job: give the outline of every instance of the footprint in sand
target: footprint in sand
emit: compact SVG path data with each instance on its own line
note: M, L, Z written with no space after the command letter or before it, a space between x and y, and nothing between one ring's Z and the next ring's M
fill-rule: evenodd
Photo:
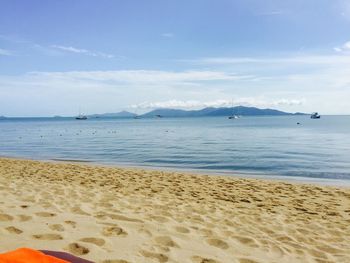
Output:
M142 234L148 237L152 237L152 234L149 230L142 228L138 230L138 233Z
M97 204L99 208L100 207L111 208L113 207L113 204L106 202L101 202Z
M220 262L213 259L208 258L204 258L200 256L195 256L191 257L192 262L195 263L220 263Z
M90 252L89 249L77 243L70 243L66 249L71 253L78 256L88 254Z
M38 212L34 214L38 215L36 216L43 217L53 217L57 215L55 213L45 212Z
M324 245L320 245L316 246L317 248L318 249L327 253L332 254L340 254L345 252L345 251L323 244Z
M257 247L257 245L255 241L254 240L254 239L247 237L235 236L234 238L241 243L248 246L253 247Z
M169 219L165 217L161 216L156 216L152 215L151 217L150 215L150 218L160 223L165 223L169 221Z
M64 238L61 235L57 234L35 234L37 235L33 235L32 237L39 240L61 240Z
M115 220L126 221L131 222L135 222L142 223L143 221L139 219L131 218L121 215L114 214L110 214L108 215L111 219Z
M23 231L13 226L10 226L5 228L9 233L15 234L19 234L23 233Z
M49 225L49 227L51 230L63 232L65 230L63 226L64 225L58 224L51 224L53 225Z
M210 229L203 228L199 230L200 234L201 234L208 237L213 235L214 234L212 230Z
M239 258L239 263L259 263L259 262L254 260L245 258L241 258L240 260Z
M127 234L128 233L121 228L117 226L107 226L109 227L104 227L102 231L102 235L109 237L112 236L126 236Z
M22 215L18 215L20 222L23 222L28 221L32 219L32 216L24 215L20 214Z
M79 206L74 206L76 207L71 208L71 212L75 214L84 215L90 215L90 214L82 210Z
M315 249L309 249L308 251L313 257L326 260L327 258L327 257L326 253L323 252L319 250Z
M225 231L222 231L223 236L226 237L230 237L234 236L234 233L232 231L228 230L223 230Z
M277 257L282 257L284 254L283 250L279 247L275 245L272 245L271 248L272 254L273 252L276 256Z
M177 227L176 225L175 230L180 233L186 234L190 232L190 230L184 227L178 226Z
M164 263L168 261L168 257L166 255L158 253L151 252L143 250L140 251L140 252L144 257L148 258L152 258L157 259L160 263Z
M77 223L75 221L67 220L63 222L69 225L74 228L75 228Z
M13 216L6 214L0 214L0 221L12 221L14 219Z
M229 246L226 242L219 239L213 238L206 240L209 245L219 248L224 249L228 249L229 247Z
M159 245L160 245L168 247L179 247L170 237L166 236L159 236L155 238L155 242Z
M101 238L86 237L88 238L84 238L80 239L80 241L88 243L90 243L94 244L98 246L103 246L105 244L105 240Z

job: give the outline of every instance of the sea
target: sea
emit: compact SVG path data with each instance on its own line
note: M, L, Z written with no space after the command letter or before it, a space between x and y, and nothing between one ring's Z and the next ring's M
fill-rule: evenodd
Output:
M299 116L276 116L242 117L238 119L230 119L226 117L158 118L135 119L131 118L91 118L87 120L76 120L72 118L9 118L0 120L0 156L42 160L88 162L98 164L159 169L165 169L232 176L236 175L251 177L284 179L340 185L350 185L350 116L323 116L319 119L312 119L306 115Z

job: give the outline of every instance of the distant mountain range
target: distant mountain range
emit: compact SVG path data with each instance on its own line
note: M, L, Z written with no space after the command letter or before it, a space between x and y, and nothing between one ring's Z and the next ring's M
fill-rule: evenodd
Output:
M290 113L277 110L273 109L260 109L255 107L235 106L237 107L225 108L216 108L210 107L199 110L191 110L169 109L157 109L141 115L137 115L134 113L124 111L117 113L94 114L87 117L94 118L129 118L137 116L141 118L164 117L199 117L222 116L238 115L243 116L274 116L297 115L305 115L305 113Z

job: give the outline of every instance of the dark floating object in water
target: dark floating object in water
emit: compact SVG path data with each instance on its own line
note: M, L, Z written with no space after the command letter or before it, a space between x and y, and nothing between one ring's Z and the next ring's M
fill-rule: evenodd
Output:
M87 116L80 115L75 118L77 120L87 120Z
M302 123L298 122L297 121L297 125L300 125Z
M319 112L315 112L311 114L310 118L313 119L319 119L321 116L317 113Z

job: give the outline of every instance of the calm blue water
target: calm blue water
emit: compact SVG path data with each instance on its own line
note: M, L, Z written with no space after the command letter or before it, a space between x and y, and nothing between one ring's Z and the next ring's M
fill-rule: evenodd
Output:
M324 116L320 119L314 121L307 116L289 116L285 117L246 117L234 120L230 120L224 117L200 118L125 119L92 119L84 121L69 119L14 119L0 120L0 156L27 157L34 159L74 159L106 164L121 164L135 166L163 167L190 170L197 170L218 173L243 173L264 174L276 176L285 176L350 180L350 116Z

